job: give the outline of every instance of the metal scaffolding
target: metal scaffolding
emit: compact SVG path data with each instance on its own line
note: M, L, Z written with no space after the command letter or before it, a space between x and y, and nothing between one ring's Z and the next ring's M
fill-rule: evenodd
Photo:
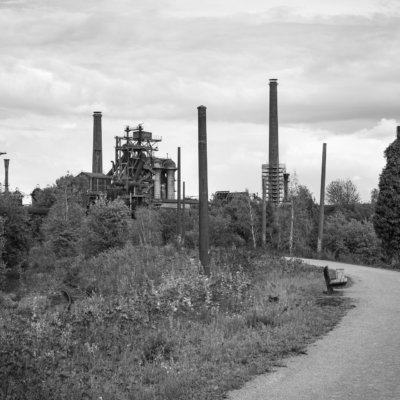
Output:
M262 164L262 187L265 192L266 201L270 202L274 204L279 204L283 202L284 198L284 175L286 172L286 168L285 164L276 164L272 165L268 164Z
M126 127L124 136L116 136L115 153L115 158L112 169L109 173L112 177L112 184L120 197L126 197L133 206L150 203L153 196L153 192L154 182L153 177L155 173L153 169L155 159L154 154L158 149L157 143L161 141L161 137L153 137L151 132L144 131L142 125L139 124L136 128Z

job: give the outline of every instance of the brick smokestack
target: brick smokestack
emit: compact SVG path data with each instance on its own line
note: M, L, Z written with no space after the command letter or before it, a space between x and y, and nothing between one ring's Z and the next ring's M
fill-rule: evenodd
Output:
M97 111L93 112L93 147L92 170L93 173L103 173L102 150L102 113Z
M9 159L4 159L5 173L5 185L4 183L5 188L5 192L8 193L9 193Z
M270 89L269 110L269 163L270 167L279 165L279 151L278 128L278 116L277 93L277 79L270 79L269 82Z

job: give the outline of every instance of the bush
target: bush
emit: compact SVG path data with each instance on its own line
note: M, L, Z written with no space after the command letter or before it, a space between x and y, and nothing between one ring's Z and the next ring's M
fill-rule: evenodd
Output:
M82 253L87 257L94 256L113 247L121 247L131 239L130 232L130 210L121 200L117 199L109 203L102 199L100 199L91 207L88 215L84 222L82 230L82 238L81 243Z

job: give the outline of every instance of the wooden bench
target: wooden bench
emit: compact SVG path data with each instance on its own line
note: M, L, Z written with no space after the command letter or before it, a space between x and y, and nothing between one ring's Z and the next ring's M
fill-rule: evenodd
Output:
M328 266L324 266L323 272L328 294L334 293L333 292L333 287L338 287L345 286L347 282L347 278L344 274L344 270L342 269L333 270L329 270Z

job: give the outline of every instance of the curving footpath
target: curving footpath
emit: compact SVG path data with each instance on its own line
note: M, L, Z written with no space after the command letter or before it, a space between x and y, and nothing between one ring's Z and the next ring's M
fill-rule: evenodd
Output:
M318 260L303 260L308 263L323 266L327 265L332 268L344 268L345 274L351 277L354 283L350 288L344 289L346 295L356 300L356 308L350 310L335 329L309 347L307 355L294 357L285 360L286 367L269 374L261 375L245 385L242 389L229 393L228 398L232 400L330 400L343 399L356 400L400 400L400 272Z

